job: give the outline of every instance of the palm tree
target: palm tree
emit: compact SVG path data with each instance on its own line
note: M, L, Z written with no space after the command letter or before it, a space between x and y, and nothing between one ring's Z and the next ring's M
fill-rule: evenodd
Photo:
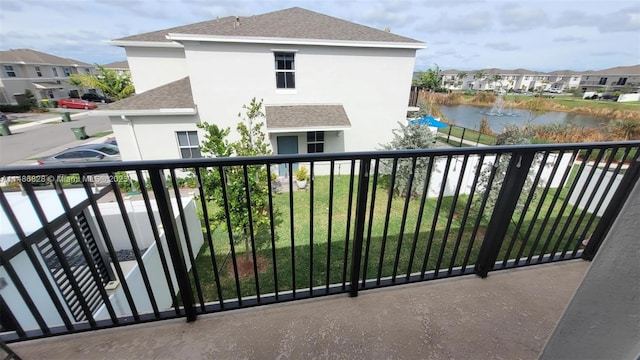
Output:
M478 79L478 84L479 86L481 81L485 78L486 74L481 70L480 70L475 73L475 78ZM480 85L479 87L478 89L481 90Z
M498 74L494 74L492 78L493 85L495 88L497 82L498 84L498 89L500 89L502 85L501 81L502 77L502 76Z
M125 73L119 74L115 70L108 69L96 64L98 72L95 76L91 74L73 74L69 81L72 85L89 87L98 89L106 96L116 100L122 99L131 95L136 91L129 75Z
M463 71L462 71L458 73L456 77L457 79L456 85L461 85L463 83L463 79L467 76L467 73Z

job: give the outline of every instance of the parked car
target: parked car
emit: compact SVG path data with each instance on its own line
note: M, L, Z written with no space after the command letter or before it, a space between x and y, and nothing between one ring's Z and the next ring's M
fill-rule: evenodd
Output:
M89 102L85 100L74 98L66 98L58 100L58 107L65 108L87 109L95 109L98 107L93 103Z
M90 162L119 161L121 160L120 153L118 147L107 144L88 144L67 149L54 155L48 157L42 158L38 160L38 165L67 163Z
M113 102L110 98L100 95L93 93L86 93L81 96L81 99L88 101L95 102L109 103Z
M0 122L3 122L8 120L8 118L6 114L2 112L0 112Z
M109 144L117 147L118 146L117 141L115 137L109 137L103 143L105 144Z

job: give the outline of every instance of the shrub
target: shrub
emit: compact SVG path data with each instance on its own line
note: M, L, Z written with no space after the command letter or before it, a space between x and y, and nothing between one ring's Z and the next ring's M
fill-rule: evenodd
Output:
M26 105L1 104L3 105L0 105L0 111L10 113L22 113L27 112L30 110L30 106Z

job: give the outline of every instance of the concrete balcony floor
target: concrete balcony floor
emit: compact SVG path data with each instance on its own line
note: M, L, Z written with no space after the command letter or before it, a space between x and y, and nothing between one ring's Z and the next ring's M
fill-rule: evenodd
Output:
M470 276L364 291L356 298L340 295L201 316L193 324L178 319L10 344L11 348L24 359L536 359L583 278L590 263L580 260L489 273L486 279Z

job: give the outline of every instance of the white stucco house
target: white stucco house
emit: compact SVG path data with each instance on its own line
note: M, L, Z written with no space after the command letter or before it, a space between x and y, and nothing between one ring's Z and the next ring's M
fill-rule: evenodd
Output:
M275 154L374 150L382 143L388 142L397 123L406 119L411 81L416 51L427 46L422 42L300 8L291 8L270 13L248 17L228 17L112 40L111 44L124 47L137 95L109 105L93 114L106 114L110 117L124 160L182 158L199 157L198 139L203 139L195 124L204 121L231 128L233 137L242 107L254 98L263 100L266 128Z
M30 90L37 100L55 100L68 97L73 91L78 96L85 92L95 92L95 89L79 88L69 83L69 78L74 74L94 74L96 68L92 65L72 59L64 58L30 49L12 49L0 52L0 104L17 104L16 95L24 94L25 90Z

